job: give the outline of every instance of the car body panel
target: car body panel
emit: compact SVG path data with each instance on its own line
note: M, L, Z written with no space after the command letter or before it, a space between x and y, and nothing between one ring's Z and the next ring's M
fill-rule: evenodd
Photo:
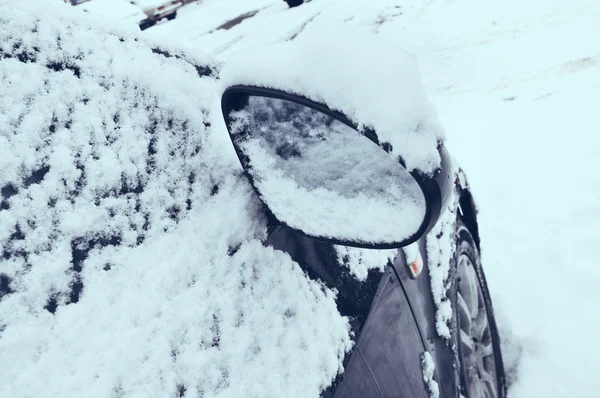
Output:
M458 375L455 364L457 358L453 348L453 341L446 340L439 336L436 326L436 307L432 297L431 282L429 271L431 265L427 256L426 243L426 237L419 241L420 250L423 256L423 270L417 279L411 279L407 271L405 256L397 256L394 266L414 314L414 318L422 335L426 349L432 356L436 365L436 369L434 378L438 385L441 396L457 396L458 386ZM429 238L437 239L439 238L428 234Z
M421 371L421 356L424 351L424 346L406 295L393 269L388 266L382 277L368 317L345 370L345 377L337 389L335 397L382 397L410 397L417 398L430 396L425 388Z

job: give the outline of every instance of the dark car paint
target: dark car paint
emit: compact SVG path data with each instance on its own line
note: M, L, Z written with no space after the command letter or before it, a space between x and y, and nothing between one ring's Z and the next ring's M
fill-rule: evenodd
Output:
M365 282L360 282L353 277L336 254L332 245L308 238L283 225L271 227L269 236L265 244L286 252L303 268L312 279L319 280L329 287L339 290L337 302L340 313L351 318L351 325L355 338L355 345L345 360L345 372L321 395L325 398L336 397L385 398L389 397L410 398L429 397L423 378L421 358L425 350L431 354L436 364L435 377L442 397L458 397L459 388L456 356L451 343L439 337L435 322L436 308L432 297L424 237L418 242L424 257L424 268L421 275L413 280L408 275L405 257L400 251L393 263L388 264L382 272L371 271Z
M345 376L334 397L349 397L353 398L368 397L412 397L417 398L429 396L424 384L421 368L421 356L425 349L404 289L392 267L388 266L382 276L378 291L375 297L367 320L345 369Z
M458 357L453 347L455 342L443 339L439 336L436 326L436 307L433 299L429 269L430 263L427 257L426 238L419 240L420 251L423 256L424 267L420 276L413 280L409 277L404 256L398 256L395 266L414 313L416 322L422 335L426 349L432 356L436 366L434 378L440 389L440 397L459 397L459 376L457 368ZM439 237L443 239L450 239L450 237Z
M412 397L429 396L424 387L420 358L424 351L430 352L436 365L434 378L438 385L441 397L459 397L459 375L457 367L458 360L453 341L448 341L440 337L436 328L436 308L432 298L428 263L425 249L426 241L424 237L419 242L421 252L424 256L424 267L421 275L413 280L408 274L405 256L401 255L396 256L393 267L387 267L379 286L385 296L396 297L398 304L407 308L395 308L384 313L378 308L382 304L374 300L369 317L360 335L356 349L364 357L366 349L373 350L366 355L374 365L371 369L375 369L380 378L379 386L397 385L397 377L404 380L403 386L410 385L412 389L397 388L393 393L387 389L383 395L374 390L368 394L361 390L361 394L352 395L352 391L358 391L363 379L372 373L363 368L363 375L351 368L352 358L346 369L343 387L352 386L346 389L338 389L336 397ZM383 349L388 348L386 357L379 357L379 349L364 342L363 339L376 341ZM375 336L368 336L367 329L377 332ZM394 361L389 361L387 355L394 353ZM416 377L420 383L412 382ZM379 364L379 358L386 358ZM386 371L385 366L393 368ZM403 296L402 301L396 296ZM390 321L395 326L390 328Z

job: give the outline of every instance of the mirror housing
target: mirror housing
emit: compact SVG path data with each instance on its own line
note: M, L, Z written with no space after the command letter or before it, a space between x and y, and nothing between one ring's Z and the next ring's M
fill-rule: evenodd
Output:
M423 220L414 233L400 239L392 241L370 241L366 239L358 240L340 236L327 236L323 233L308 232L289 223L283 216L274 214L269 205L269 201L261 190L250 165L251 160L236 141L232 129L233 115L247 104L250 97L262 97L291 102L311 109L322 114L326 115L361 134L385 152L389 152L386 148L387 143L380 143L375 131L367 129L360 129L352 120L342 113L331 109L327 105L309 99L303 96L265 87L235 85L227 88L222 95L221 105L224 118L231 140L244 171L256 193L264 204L270 219L294 229L308 237L334 244L363 248L378 249L387 249L403 247L416 241L432 229L438 220L451 195L452 186L452 169L449 156L442 143L438 143L437 149L441 159L441 166L431 174L425 174L415 170L411 171L410 175L418 185L425 200L425 207ZM396 159L404 168L403 159Z

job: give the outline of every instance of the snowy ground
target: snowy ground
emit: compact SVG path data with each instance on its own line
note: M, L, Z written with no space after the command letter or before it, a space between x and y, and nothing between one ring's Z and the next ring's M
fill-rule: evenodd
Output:
M595 169L600 151L600 120L596 114L600 84L600 4L595 0L543 0L493 2L489 0L407 0L402 2L387 0L315 0L291 11L281 0L204 0L202 4L186 6L176 20L151 28L143 34L179 42L226 60L232 52L255 45L294 39L308 24L340 21L372 31L403 46L417 56L428 96L435 103L446 130L450 149L465 168L479 206L484 264L504 340L505 354L510 369L518 363L510 393L512 397L593 397L600 390L597 339L600 322L600 270L594 262L600 237L595 224L600 218L600 177Z
M502 2L500 7L474 6L465 1L424 14L422 29L449 33L433 36L418 49L426 83L430 85L430 96L436 103L455 154L466 169L479 205L484 263L504 338L523 347L517 379L511 391L513 397L592 397L600 390L597 341L600 313L600 271L596 265L596 249L600 236L596 224L600 210L600 177L596 171L600 152L600 122L596 114L600 86L599 3L591 1L547 2L525 6L521 3Z
M215 0L173 22L159 26L147 34L171 36L182 33L185 43L225 59L231 52L258 44L292 39L306 24L340 20L369 29L404 46L418 57L428 96L435 103L447 132L450 147L467 172L479 206L484 264L505 344L505 356L511 372L518 358L515 381L510 391L511 397L592 397L600 390L597 339L600 322L600 270L596 264L596 252L600 237L596 224L600 219L600 176L597 169L600 146L600 120L597 116L600 84L600 3L594 0L481 1L465 0L400 1L355 1L317 0L289 11L282 1L237 1ZM257 13L230 29L216 29L224 14L232 18ZM214 11L218 21L209 18Z

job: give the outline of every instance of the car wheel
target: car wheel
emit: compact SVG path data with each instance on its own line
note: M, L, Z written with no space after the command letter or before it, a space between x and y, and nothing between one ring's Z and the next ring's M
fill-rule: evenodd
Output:
M303 0L285 0L288 5L290 8L292 7L301 6L299 5L303 4Z
M156 21L146 20L139 22L139 27L142 31L154 26L156 23Z
M503 363L500 346L500 342L489 292L480 260L479 253L473 237L466 226L459 220L457 224L456 277L455 306L458 355L460 367L461 393L467 398L506 398L506 386Z

